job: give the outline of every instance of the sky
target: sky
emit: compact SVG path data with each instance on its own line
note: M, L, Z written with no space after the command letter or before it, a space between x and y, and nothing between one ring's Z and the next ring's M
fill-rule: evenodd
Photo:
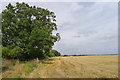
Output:
M67 55L65 54L72 55L78 54L76 55L85 54L114 54L118 53L118 2L29 2L28 4L33 6L34 5L38 7L46 8L49 10L54 12L56 16L56 21L58 29L56 32L59 32L61 36L61 39L58 43L57 41L53 47L53 49L59 50L58 51L63 55ZM0 10L4 9L5 9L5 5L9 4L7 3L9 2L2 2L2 9L0 7Z

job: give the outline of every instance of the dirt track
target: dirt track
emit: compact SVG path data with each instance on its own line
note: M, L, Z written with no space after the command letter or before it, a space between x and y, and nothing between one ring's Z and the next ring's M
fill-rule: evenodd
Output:
M41 69L40 67L37 68L26 77L33 78L114 78L118 77L118 56L116 55L102 55L100 56L79 56L63 57L59 57L53 58L53 60L45 62L46 64L46 66ZM41 67L41 64L40 65Z

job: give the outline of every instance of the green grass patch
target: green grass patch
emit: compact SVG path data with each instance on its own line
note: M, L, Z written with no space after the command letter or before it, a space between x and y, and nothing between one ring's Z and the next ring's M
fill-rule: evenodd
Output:
M43 67L47 66L49 64L43 64Z
M34 70L34 69L37 65L35 63L31 62L26 62L24 66L23 65L23 70L25 73L29 73Z

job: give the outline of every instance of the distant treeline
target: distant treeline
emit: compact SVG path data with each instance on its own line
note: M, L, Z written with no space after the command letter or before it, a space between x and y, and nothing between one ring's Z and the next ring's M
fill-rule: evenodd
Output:
M86 54L83 54L79 55L60 55L63 56L87 56L98 55L119 55L117 54L88 54L90 55Z
M63 56L88 56L86 55L60 55Z

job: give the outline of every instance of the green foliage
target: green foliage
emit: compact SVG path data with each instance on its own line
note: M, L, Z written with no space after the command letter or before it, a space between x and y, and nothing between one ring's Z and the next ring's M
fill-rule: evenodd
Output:
M24 3L16 3L16 5L14 6L9 3L5 10L3 10L2 15L2 37L3 53L3 57L8 58L10 58L15 59L15 58L24 60L28 60L36 58L42 59L46 58L49 54L51 49L55 42L60 40L60 36L59 33L56 33L54 36L52 32L55 30L57 30L56 19L55 21L56 16L55 16L54 12L52 12L47 9L40 8L35 6L30 6L27 4L23 2ZM14 47L12 48L8 46L14 45Z
M70 56L68 55L62 55L65 56Z
M23 49L18 46L13 47L15 46L9 46L7 47L3 47L2 50L2 56L9 59L22 59Z
M49 55L47 56L51 57L55 57L55 54L53 53L49 53Z
M9 48L5 47L2 47L2 54L3 58L6 57L8 58L9 53L8 55L9 51L10 52Z
M23 51L22 48L21 48L18 46L16 46L16 47L10 50L9 55L10 56L12 57L10 58L20 58L22 54Z
M37 65L35 63L31 62L27 62L23 67L23 71L26 73L30 73Z
M56 56L61 56L60 52L59 52L55 50L51 50L51 52L50 53L55 55Z

